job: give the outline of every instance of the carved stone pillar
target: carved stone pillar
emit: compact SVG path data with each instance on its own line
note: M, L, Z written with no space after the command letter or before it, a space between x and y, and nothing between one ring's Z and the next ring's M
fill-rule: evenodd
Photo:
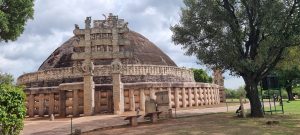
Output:
M210 106L212 103L212 91L211 87L206 88L208 89L208 100Z
M101 92L99 91L95 91L95 113L100 113L100 109L101 103L100 104L101 98L100 100L101 94Z
M78 99L79 101L78 94L78 90L73 90L73 97L72 101L73 101L72 107L73 111L73 116L79 116L78 107L79 106Z
M50 93L49 96L49 116L54 113L54 103L55 105L54 100L54 93Z
M175 93L174 97L175 101L175 108L179 108L180 107L179 102L179 88L175 88Z
M204 98L203 90L204 92L203 87L200 87L199 90L199 94L200 100L199 98L200 104L201 107L204 103L203 97Z
M60 90L59 97L59 114L61 117L65 117L66 115L66 94L64 90Z
M113 92L113 96L114 110L114 114L116 114L118 115L123 113L124 111L124 95L123 82L122 84L121 80L122 64L119 59L115 59L112 63L111 65L112 71L112 76ZM117 49L119 48L115 48L113 49Z
M123 83L121 81L121 74L119 73L114 73L112 74L113 82L113 94L114 110L114 114L118 114L118 115L123 113L124 111L124 96Z
M188 99L189 107L192 107L192 98L193 94L192 96L192 91L190 87L188 89Z
M134 93L134 89L130 89L129 92L130 108L131 111L135 111L135 100Z
M140 92L140 109L141 111L145 111L145 94L144 89L141 89Z
M44 94L42 93L41 93L39 95L39 116L42 117L44 116L44 112L45 108L44 104L45 104L44 98Z
M95 84L94 86L93 76L88 74L84 75L84 114L85 116L89 116L94 114L94 108L95 104L94 97L94 92Z
M34 96L35 95L31 94L29 96L28 103L29 101L28 105L29 103L27 110L28 108L29 116L29 117L33 117L34 115Z
M171 88L169 87L166 89L168 90L169 100L169 109L173 108L172 107L172 100L171 96L172 98Z
M186 99L186 93L185 88L182 88L182 100L183 108L186 108L187 104Z
M200 88L195 87L194 90L194 95L195 99L194 97L195 101L195 106L199 106L199 100L198 89Z
M208 99L207 92L207 88L205 87L204 86L203 90L204 104L207 105L208 105Z

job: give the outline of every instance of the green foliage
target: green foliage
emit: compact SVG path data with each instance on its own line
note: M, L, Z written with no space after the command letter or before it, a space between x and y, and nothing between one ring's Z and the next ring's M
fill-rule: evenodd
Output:
M184 0L186 7L182 8L182 14L180 23L170 28L173 32L173 40L176 44L180 44L186 50L186 54L191 55L196 55L201 62L209 66L215 66L227 69L239 75L244 76L247 72L254 76L262 76L269 72L269 68L274 67L282 55L285 48L289 46L298 45L300 41L300 26L296 24L300 23L300 17L298 3L295 3L297 7L293 8L294 3L290 0L286 1L275 1L267 0L263 2L259 2L258 0L234 0L230 1L224 0Z
M1 75L0 76L1 80L0 87L0 134L3 135L18 135L19 133L23 128L23 121L25 117L26 112L25 101L25 95L22 88L20 87L15 86L11 83L12 81L6 79L11 77L10 75L6 74L5 77ZM5 78L6 81L2 81L3 77L4 79ZM11 82L9 82L7 81L11 81Z
M235 99L239 99L241 97L239 96L245 97L246 94L245 93L244 86L241 86L237 89L225 89L226 97L227 98Z
M12 75L5 73L4 74L0 73L0 84L12 84L14 80Z
M12 41L16 40L19 35L24 31L24 26L28 19L32 19L33 17L34 10L33 8L34 4L34 0L0 0L0 41L3 40L7 42L8 40L12 40Z
M212 81L212 77L208 76L208 74L202 69L192 69L192 70L194 74L194 78L196 82L198 82L211 83Z
M251 116L263 116L261 105L258 96L257 86L260 80L268 74L282 58L285 50L289 47L299 45L300 41L300 14L299 1L291 0L215 0L184 0L185 7L181 9L182 13L180 23L172 27L173 35L172 39L177 45L181 45L186 51L186 55L195 55L201 63L205 64L210 67L215 67L231 71L231 73L242 76L246 84L245 89L251 104Z
M285 86L286 85L286 81L290 81L289 82L295 81L294 85L298 84L297 79L300 79L300 55L299 50L300 52L300 48L299 46L295 46L290 48L285 51L285 54L282 60L278 63L273 71L274 73L278 75L280 80L281 86Z

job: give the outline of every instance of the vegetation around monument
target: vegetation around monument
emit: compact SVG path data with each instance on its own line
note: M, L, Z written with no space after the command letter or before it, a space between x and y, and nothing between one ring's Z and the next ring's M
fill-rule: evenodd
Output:
M22 34L24 30L24 26L28 20L33 18L34 9L33 8L34 4L34 0L0 0L0 41L6 41L6 42L10 40L14 41L15 40Z
M246 85L244 90L248 91L246 95L250 102L251 106L251 115L255 117L263 117L262 106L259 97L257 86L261 79L270 73L270 72L282 58L285 50L289 47L299 45L300 25L299 27L300 20L299 1L290 0L284 1L278 1L264 0L266 1L254 0L250 1L246 0L200 0L184 0L185 5L182 9L182 13L180 23L172 27L173 35L173 41L177 44L181 45L186 51L186 55L194 55L203 63L211 67L216 67L231 71L231 73L241 76L244 80Z
M212 81L212 77L211 77L202 69L192 69L192 70L194 74L194 78L196 82L198 82L211 83Z
M25 117L26 110L25 103L25 95L22 88L17 86L13 86L13 79L11 75L5 74L1 74L0 77L0 134L3 135L16 135L20 133L20 132L23 128L23 121Z
M292 47L286 50L283 60L279 62L273 71L273 73L277 74L279 78L280 86L286 90L288 100L295 100L294 98L294 94L298 94L299 97L300 93L297 93L294 89L298 87L299 87L300 81L300 57L299 53L300 49L297 45L296 47Z

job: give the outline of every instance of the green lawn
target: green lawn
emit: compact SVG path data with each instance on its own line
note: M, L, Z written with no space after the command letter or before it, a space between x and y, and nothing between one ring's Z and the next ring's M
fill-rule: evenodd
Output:
M286 113L287 115L290 114L300 114L300 100L296 100L294 101L290 101L289 103L286 101L283 102L284 108L285 115Z

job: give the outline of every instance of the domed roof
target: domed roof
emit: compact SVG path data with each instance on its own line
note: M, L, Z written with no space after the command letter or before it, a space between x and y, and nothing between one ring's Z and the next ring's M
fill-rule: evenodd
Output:
M126 51L130 51L132 53L132 57L128 59L128 64L141 64L152 65L173 66L177 66L170 58L155 45L150 41L146 38L140 34L132 31L131 31L124 33L124 37L128 39L130 41L130 45L129 45L124 48ZM55 50L42 64L39 68L38 70L42 70L54 68L68 67L72 67L73 64L73 60L71 58L73 51L74 46L79 43L75 40L77 39L76 37L72 37L67 41ZM111 63L109 62L103 63L99 62L95 62L96 65L107 65Z

